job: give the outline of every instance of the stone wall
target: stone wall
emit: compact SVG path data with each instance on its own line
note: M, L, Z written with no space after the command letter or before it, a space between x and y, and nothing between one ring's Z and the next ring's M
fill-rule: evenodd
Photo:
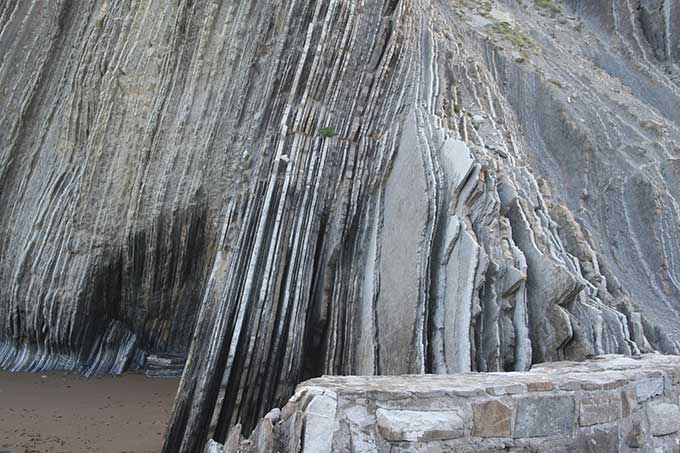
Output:
M636 357L613 355L601 356L585 362L555 362L536 366L529 372L503 373L467 373L445 376L353 377L322 377L302 383L286 406L272 411L259 424L249 440L241 440L238 427L232 430L225 448L211 441L208 450L272 452L490 452L501 451L524 452L600 452L633 451L680 452L680 357L650 354Z

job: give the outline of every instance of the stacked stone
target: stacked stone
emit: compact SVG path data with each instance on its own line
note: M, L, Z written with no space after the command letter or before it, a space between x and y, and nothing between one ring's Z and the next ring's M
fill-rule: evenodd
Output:
M650 451L676 452L680 441L680 357L649 354L633 358L614 355L597 357L584 363L566 362L547 363L528 372L475 374L468 373L446 376L352 377L323 377L302 383L285 408L273 411L261 421L250 439L237 441L239 432L233 430L226 453L236 453L237 447L246 452L311 452L315 453L349 451L374 452L429 452L433 451L486 452L504 451L607 452L639 451L643 447Z

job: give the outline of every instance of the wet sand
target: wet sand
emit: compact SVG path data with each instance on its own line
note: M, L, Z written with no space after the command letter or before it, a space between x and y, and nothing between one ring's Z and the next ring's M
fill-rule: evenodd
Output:
M86 379L77 374L51 373L46 374L12 373L0 371L0 453L58 452L116 452L159 452L162 444L162 438L171 410L179 379L148 379L140 374L128 374L120 377L106 376Z

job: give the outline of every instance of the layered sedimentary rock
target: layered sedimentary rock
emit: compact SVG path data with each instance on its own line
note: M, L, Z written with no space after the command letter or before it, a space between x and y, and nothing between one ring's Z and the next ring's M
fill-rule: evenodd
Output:
M13 1L0 4L0 229L0 367L16 369L80 368L84 373L117 372L142 362L145 353L189 354L166 442L166 451L199 451L210 436L223 443L231 426L239 422L247 433L270 408L284 403L301 380L323 374L404 374L526 370L535 363L606 353L678 352L680 287L679 124L677 1L436 1L406 0L101 2Z
M237 425L231 432L225 445L209 442L208 453L333 452L431 452L436 451L475 452L527 451L592 452L676 451L680 442L680 358L650 354L633 358L618 356L602 356L586 362L554 362L536 366L529 372L495 373L464 373L451 376L343 377L323 377L303 382L285 407L271 411L261 420L248 440L243 439Z

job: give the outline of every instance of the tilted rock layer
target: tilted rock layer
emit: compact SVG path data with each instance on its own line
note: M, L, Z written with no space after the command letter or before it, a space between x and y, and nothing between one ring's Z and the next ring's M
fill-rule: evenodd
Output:
M240 422L248 432L270 408L283 403L302 379L323 374L389 374L527 370L532 364L605 353L678 352L680 343L680 114L678 0L529 1L399 0L178 1L174 2L8 0L0 8L0 241L0 366L17 370L80 369L85 373L118 372L142 362L144 353L190 353L166 441L166 451L200 451L209 436L224 442L230 427Z

